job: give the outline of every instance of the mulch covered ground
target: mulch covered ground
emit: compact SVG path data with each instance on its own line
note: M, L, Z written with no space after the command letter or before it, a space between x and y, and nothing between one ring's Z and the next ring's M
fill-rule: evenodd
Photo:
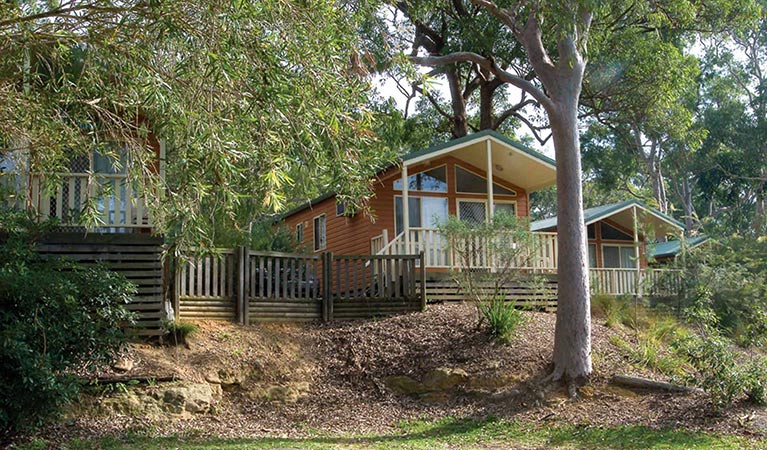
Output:
M139 377L172 377L191 382L203 382L210 371L224 370L247 375L240 387L225 393L213 412L190 419L149 423L140 416L100 415L91 408L78 408L68 419L45 432L46 437L90 437L148 428L160 434L189 433L227 437L270 435L300 436L308 431L386 433L403 420L492 416L542 424L555 423L604 425L629 424L747 434L758 433L765 414L747 406L735 407L722 416L711 414L706 394L673 394L627 390L610 385L609 380L615 373L634 374L663 379L662 375L631 366L609 339L616 333L627 339L626 332L605 328L596 319L593 325L593 355L595 375L576 402L569 400L561 386L540 384L550 370L555 314L526 312L527 319L509 344L493 340L484 327L478 326L475 308L465 304L431 305L427 311L378 320L326 324L237 326L223 323L204 323L186 346L134 345L128 353L135 363L129 375ZM487 389L459 391L434 401L394 394L387 386L386 377L405 374L417 380L435 368L463 369L472 380L481 380ZM270 386L286 386L300 393L297 402L274 401L255 394ZM84 404L98 405L98 398L90 398Z

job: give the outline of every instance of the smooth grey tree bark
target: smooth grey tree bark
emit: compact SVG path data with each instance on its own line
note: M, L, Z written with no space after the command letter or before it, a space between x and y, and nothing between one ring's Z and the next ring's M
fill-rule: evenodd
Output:
M502 69L493 59L471 52L458 52L443 56L410 58L414 63L430 66L438 66L463 61L470 61L491 72L499 79L529 93L547 112L552 132L557 163L558 243L559 256L558 269L558 304L551 379L568 381L571 387L584 382L592 372L590 304L586 229L584 225L580 145L578 127L578 105L586 63L584 56L592 15L586 3L578 3L579 10L573 14L573 23L562 24L557 41L557 60L553 62L543 42L540 21L534 10L525 18L519 18L519 3L516 9L502 9L491 0L471 0L474 4L484 8L504 24L524 47L542 88L528 80Z

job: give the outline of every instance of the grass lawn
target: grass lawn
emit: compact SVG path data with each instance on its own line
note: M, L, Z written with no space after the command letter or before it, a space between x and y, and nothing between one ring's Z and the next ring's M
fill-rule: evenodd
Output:
M479 449L538 448L592 449L600 448L621 449L759 449L767 447L767 441L733 436L723 436L674 430L653 430L638 426L621 426L606 428L582 426L534 426L499 420L444 419L436 422L409 422L400 425L398 430L392 434L376 435L353 434L347 435L331 435L316 433L304 438L205 439L193 436L153 437L136 434L115 438L69 442L63 448L71 450L100 449L214 449L231 450L276 448L291 449L424 449L446 448ZM26 450L44 449L49 443L42 441L36 441L19 448Z

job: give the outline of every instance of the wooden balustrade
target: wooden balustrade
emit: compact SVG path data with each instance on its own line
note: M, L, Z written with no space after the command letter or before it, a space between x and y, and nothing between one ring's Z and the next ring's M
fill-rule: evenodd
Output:
M87 225L106 228L142 228L151 226L145 199L131 180L124 174L105 174L68 173L60 175L60 180L54 186L47 186L41 176L31 176L30 192L32 207L42 219L57 218L63 226L83 226L86 218L91 219L95 222Z

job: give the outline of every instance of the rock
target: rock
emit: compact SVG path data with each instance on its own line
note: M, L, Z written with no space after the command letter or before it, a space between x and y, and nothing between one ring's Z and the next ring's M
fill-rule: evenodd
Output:
M189 418L195 414L208 413L214 401L214 392L209 383L178 385L166 388L158 387L147 389L132 389L125 393L104 400L103 406L119 413L154 420L164 420L168 418Z
M134 361L128 358L119 358L112 364L111 368L116 371L121 372L128 372L133 369Z
M208 383L213 384L219 385L223 382L222 381L218 373L219 372L211 371L205 374L205 379Z
M224 391L229 391L234 390L238 388L244 383L247 378L247 374L245 374L242 370L234 369L220 369L217 373L219 379L219 383Z
M207 412L213 401L213 392L209 384L205 383L201 384L191 384L184 386L169 388L164 392L162 400L169 410L178 414L183 414L184 411L191 413L200 413Z
M412 378L408 376L392 376L385 378L384 382L388 388L396 394L403 395L419 395L428 391L425 386Z
M431 371L426 374L423 380L423 385L430 391L442 391L449 390L459 384L466 382L469 377L465 371L461 369L439 368Z

